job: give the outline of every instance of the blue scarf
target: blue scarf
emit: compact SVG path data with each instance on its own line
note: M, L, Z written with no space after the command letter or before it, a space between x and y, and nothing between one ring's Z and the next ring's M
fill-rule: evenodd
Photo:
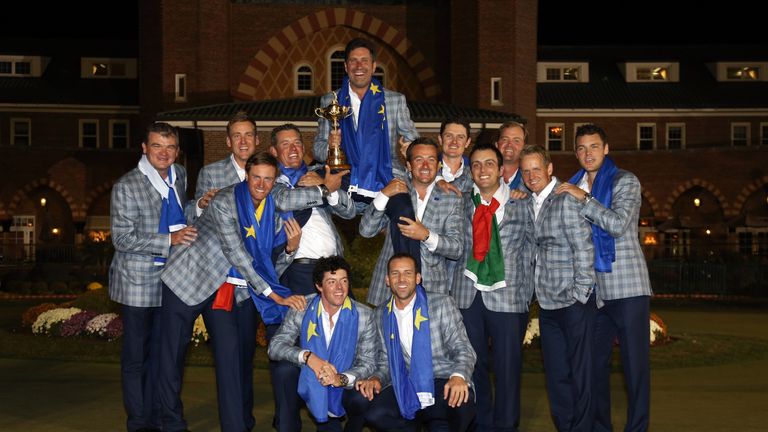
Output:
M340 310L330 343L327 348L321 316L323 309L319 294L308 304L301 326L300 343L301 348L311 351L314 355L333 364L338 372L346 371L352 366L355 356L357 340L359 319L357 310L349 297L346 298ZM305 400L308 408L317 421L322 423L328 421L328 412L340 417L346 414L342 404L343 388L329 387L323 386L318 380L315 374L308 365L302 365L300 373L298 391L299 395Z
M610 273L612 270L612 262L615 262L616 253L615 250L615 239L608 233L596 224L592 224L592 239L595 249L595 261L594 266L596 271ZM592 195L606 208L610 208L612 203L612 192L613 182L618 169L610 157L605 157L593 183L591 191ZM580 169L568 182L577 186L586 173L585 169Z
M241 237L247 250L253 259L251 263L256 272L271 288L277 294L285 298L291 295L290 289L279 284L277 274L273 264L271 255L274 247L286 241L286 235L284 229L275 234L274 216L275 210L274 201L271 195L267 195L260 222L256 218L256 211L248 187L247 180L235 185L234 193L239 222L242 226ZM281 322L288 308L277 304L271 299L261 294L257 294L249 287L250 294L265 324L277 324ZM233 265L229 270L228 278L244 279Z
M521 170L518 166L518 169L514 177L509 185L510 190L516 190L520 188L522 184L522 179Z
M385 113L385 99L382 86L374 77L369 89L366 93L361 102L358 115L358 127L355 129L354 116L351 115L341 121L342 139L342 148L351 166L350 185L372 193L378 192L392 180L392 170L391 155L388 125ZM351 106L349 91L349 78L345 75L338 95L339 103L344 106Z
M411 353L410 371L406 366L401 344L395 312L394 295L389 301L382 317L383 330L387 344L388 362L391 374L393 387L401 415L408 420L414 419L417 411L422 408L422 399L425 407L430 399L434 404L434 378L432 366L432 355L430 334L428 302L424 288L419 284L416 288L416 299L413 308L413 335Z
M282 164L279 164L279 168L281 176L285 176L288 180L291 186L296 186L301 177L307 173L308 169L305 163L303 161L299 168L291 168L287 167Z
M168 169L168 184L165 185L169 187L168 197L162 199L161 211L158 229L158 234L169 234L171 231L171 227L177 228L172 231L178 231L177 226L186 226L186 219L182 209L177 199L175 191L172 185L174 184L173 174L174 170ZM154 265L159 266L164 266L167 259L164 257L154 257Z

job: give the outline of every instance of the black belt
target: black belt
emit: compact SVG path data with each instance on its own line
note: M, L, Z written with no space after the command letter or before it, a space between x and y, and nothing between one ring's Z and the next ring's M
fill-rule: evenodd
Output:
M293 260L293 263L296 264L313 265L317 263L319 259L303 258L298 258Z

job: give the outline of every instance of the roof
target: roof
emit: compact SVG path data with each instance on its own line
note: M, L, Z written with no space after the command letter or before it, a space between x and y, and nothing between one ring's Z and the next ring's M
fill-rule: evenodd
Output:
M768 81L750 82L718 82L710 68L717 62L740 61L768 61L768 50L762 46L714 46L540 46L538 52L538 62L589 62L589 83L537 83L537 105L539 109L742 109L768 108ZM620 69L620 64L628 62L678 62L680 66L680 82L658 83L627 83Z
M239 111L245 111L254 119L262 121L303 121L312 121L317 119L314 113L315 108L321 106L321 96L310 96L294 98L245 102L237 102L180 109L162 112L157 115L158 120L169 121L180 120L195 121L206 120L210 121L227 120ZM416 122L440 122L447 117L454 116L465 118L470 122L492 123L496 122L500 123L517 115L496 111L464 107L447 104L413 101L408 101L408 107L411 113L411 118Z

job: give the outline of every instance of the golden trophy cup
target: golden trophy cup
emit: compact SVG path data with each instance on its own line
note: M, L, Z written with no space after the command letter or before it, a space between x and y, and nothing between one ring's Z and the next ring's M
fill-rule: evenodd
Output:
M333 101L325 108L315 108L315 114L319 117L324 118L331 122L332 131L337 131L339 127L339 122L353 113L350 106L340 106L336 93L332 91L333 95ZM346 157L340 145L336 147L328 145L328 155L326 163L332 171L347 170L352 167L347 163Z

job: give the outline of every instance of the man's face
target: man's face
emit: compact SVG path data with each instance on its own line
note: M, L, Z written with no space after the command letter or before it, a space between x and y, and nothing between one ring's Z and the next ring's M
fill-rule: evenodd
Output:
M431 145L418 144L413 147L411 159L407 164L407 168L411 172L413 183L426 186L432 183L436 177L437 173L438 160L437 149Z
M349 283L347 271L344 269L336 269L338 270L324 272L323 277L322 286L316 285L326 310L336 310L342 306L349 293Z
M154 132L150 132L148 138L148 142L142 144L143 153L147 156L149 163L164 177L168 169L174 162L178 156L179 148L176 137L171 135L163 136L159 133Z
M531 191L538 194L550 183L553 170L553 166L551 162L546 166L544 166L544 161L542 156L537 154L531 154L523 157L520 162L521 163L522 177L525 184Z
M248 183L249 190L251 197L254 202L254 205L258 205L270 192L274 185L277 173L277 169L270 165L262 164L252 166L245 176Z
M609 150L608 144L603 142L599 134L592 134L588 135L583 135L577 138L576 143L576 156L582 168L589 172L594 172L598 171L602 164L606 155L608 154Z
M248 158L254 154L259 143L259 140L253 124L247 121L243 121L232 124L230 128L229 134L226 139L227 145L236 159L244 165Z
M345 63L345 70L349 78L350 85L354 88L359 89L367 89L370 85L373 73L376 67L376 63L373 59L370 51L366 48L362 47L358 47L351 51Z
M472 177L474 182L483 193L488 192L495 192L500 185L499 180L502 172L502 168L499 164L496 154L493 150L485 149L487 150L478 150L473 153L470 160Z
M518 126L510 126L501 131L496 146L502 154L505 163L516 163L524 146L525 140L525 134L522 128Z
M304 151L304 147L299 134L294 130L289 129L281 131L276 134L276 145L270 148L270 153L277 158L282 165L289 168L296 168L300 167L303 161Z
M389 264L387 275L385 277L385 282L390 288L394 296L403 304L409 302L415 294L416 285L421 282L421 275L416 271L414 259L406 257L393 259Z
M465 150L470 143L471 139L469 138L465 127L460 124L451 123L446 125L442 134L438 136L438 139L444 155L453 158L462 156Z

